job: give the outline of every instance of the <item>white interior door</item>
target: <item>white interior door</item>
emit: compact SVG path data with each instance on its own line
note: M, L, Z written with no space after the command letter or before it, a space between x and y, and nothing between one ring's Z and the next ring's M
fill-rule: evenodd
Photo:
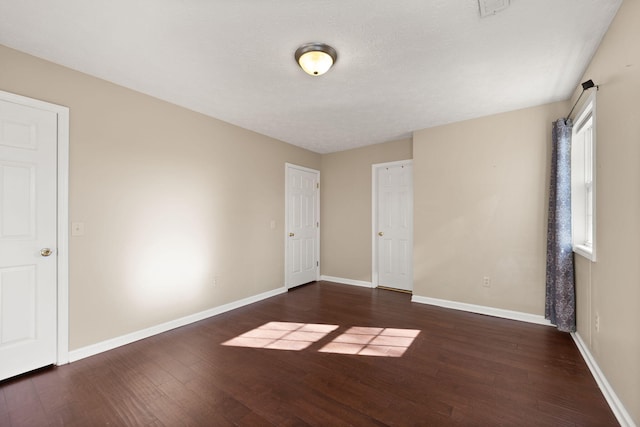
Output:
M55 363L57 354L57 153L57 113L0 99L0 374L0 380Z
M413 286L413 182L412 165L409 161L378 165L374 165L374 255L374 278L377 270L377 285L389 287L403 290L412 291Z
M286 164L286 225L285 229L286 235L286 287L290 288L319 279L319 171L288 164Z

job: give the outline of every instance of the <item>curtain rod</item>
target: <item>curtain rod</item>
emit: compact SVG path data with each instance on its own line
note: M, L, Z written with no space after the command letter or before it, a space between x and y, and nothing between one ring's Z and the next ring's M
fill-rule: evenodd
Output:
M586 90L595 87L597 91L599 88L599 86L595 85L593 81L593 80L590 79L580 84L582 87L582 91L578 98L571 109L569 113L566 117L566 119L569 119L576 106L580 100Z

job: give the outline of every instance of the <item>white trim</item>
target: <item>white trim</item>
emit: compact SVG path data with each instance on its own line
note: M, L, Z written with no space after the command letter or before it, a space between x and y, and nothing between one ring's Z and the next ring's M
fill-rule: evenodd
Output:
M342 284L362 287L371 288L375 287L371 282L355 280L350 279L331 276L321 275L320 280L332 282Z
M576 332L571 334L574 341L600 389L615 416L622 427L634 427L636 426L630 415L614 391L612 387L599 367L595 359L584 342L579 334Z
M587 259L592 262L595 262L595 252L593 251L593 247L588 247L584 245L580 245L574 244L573 247L573 252Z
M180 327L212 317L268 298L276 296L287 292L286 288L282 287L213 308L177 319L118 337L104 341L69 352L69 361L72 362L104 352L143 339Z
M0 99L51 112L57 114L57 298L56 365L67 364L69 360L69 351L68 347L69 339L69 274L68 270L69 260L68 234L69 204L69 108L7 92L0 90Z
M402 165L413 165L413 159L404 160L382 163L372 164L372 183L371 187L372 191L372 211L371 226L372 230L371 234L372 244L372 288L379 286L378 264L377 255L377 245L378 239L376 238L378 230L377 229L377 195L378 191L377 180L377 169L384 167L390 167Z
M413 295L411 301L413 302L431 305L469 312L520 321L548 326L552 326L550 322L542 316L528 313L502 309L491 307L446 300L433 298Z
M591 155L592 167L591 173L592 191L592 238L591 245L587 246L574 240L579 235L584 235L584 231L576 232L575 227L576 223L575 216L582 206L575 206L576 197L573 196L574 188L574 184L577 179L574 174L575 168L574 149L571 150L571 158L572 174L571 178L572 198L572 244L574 253L580 255L593 262L597 260L596 254L597 240L597 177L596 153L597 147L597 105L596 101L597 87L596 90L592 91L580 107L575 117L572 133L572 138L575 138L576 133L582 128L586 119L590 116L592 120L592 151ZM584 175L578 179L583 183L584 179Z
M289 289L289 271L288 252L289 214L289 184L288 180L289 176L288 169L296 169L317 175L318 189L316 193L316 217L318 224L316 228L316 249L317 259L316 274L315 281L320 280L320 272L321 270L320 261L320 181L321 176L319 170L309 168L286 162L285 165L285 208L284 231L284 266L285 270L284 275L284 287Z
M397 166L405 165L409 164L413 165L413 159L405 159L407 160L402 160L389 162L372 164L372 168L390 167Z
M69 109L65 107L59 107L58 116L58 181L57 185L58 191L58 251L58 308L57 312L58 320L57 365L69 363L69 143Z
M376 240L377 231L377 164L372 164L372 172L371 176L372 182L371 186L372 196L371 236L372 246L371 244L372 252L372 272L371 276L372 280L372 287L377 287L379 282L377 254L377 238Z

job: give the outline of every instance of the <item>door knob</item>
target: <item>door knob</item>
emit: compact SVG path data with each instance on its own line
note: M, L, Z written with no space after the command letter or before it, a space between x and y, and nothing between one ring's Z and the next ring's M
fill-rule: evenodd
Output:
M289 237L293 237L296 235L292 232L290 232L289 235Z
M52 250L49 248L42 248L40 252L41 256L46 257L50 256L52 254Z
M385 234L382 232L378 232L379 237L380 236L383 236Z

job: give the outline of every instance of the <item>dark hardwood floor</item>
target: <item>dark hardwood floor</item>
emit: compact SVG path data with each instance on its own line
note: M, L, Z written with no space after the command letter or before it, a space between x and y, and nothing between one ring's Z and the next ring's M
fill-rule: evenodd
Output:
M386 426L607 426L618 425L570 336L552 328L412 303L408 294L319 282L252 305L60 367L49 368L0 383L0 426L96 426L100 425L191 426L308 426Z

